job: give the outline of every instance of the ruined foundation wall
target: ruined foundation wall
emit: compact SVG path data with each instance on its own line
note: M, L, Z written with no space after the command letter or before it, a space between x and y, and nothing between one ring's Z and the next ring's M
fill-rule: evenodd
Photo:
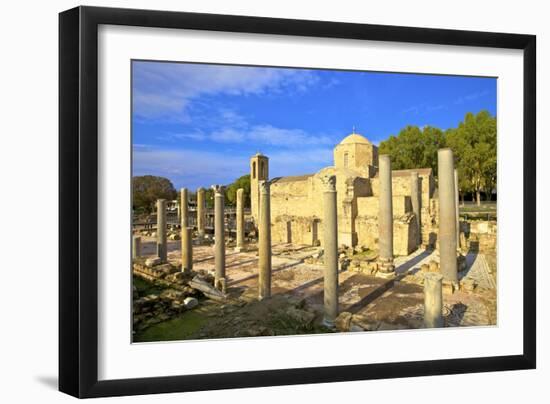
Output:
M272 240L274 244L285 243L289 243L311 245L322 244L323 227L321 219L314 217L303 217L288 215L282 215L272 220Z
M394 255L407 255L414 251L416 247L416 227L414 222L412 213L408 213L400 217L394 217L393 232ZM355 223L355 228L357 233L359 246L368 248L374 250L378 250L378 221L377 216L357 216Z

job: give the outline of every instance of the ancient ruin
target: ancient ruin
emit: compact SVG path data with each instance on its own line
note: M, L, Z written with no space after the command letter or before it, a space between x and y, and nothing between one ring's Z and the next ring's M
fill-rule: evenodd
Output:
M437 180L429 168L418 167L410 170L393 170L390 156L378 154L378 148L361 135L353 132L334 147L334 164L315 173L269 179L269 157L258 153L250 158L250 201L245 201L243 188L237 190L235 208L225 210L224 186L213 185L213 209L206 208L205 189L198 188L193 206L186 188L181 189L176 220L167 213L167 200L158 199L156 215L145 220L134 218L132 251L134 280L134 341L141 341L386 330L484 325L496 325L496 221L466 220L461 217L458 204L458 180L451 149L439 149Z

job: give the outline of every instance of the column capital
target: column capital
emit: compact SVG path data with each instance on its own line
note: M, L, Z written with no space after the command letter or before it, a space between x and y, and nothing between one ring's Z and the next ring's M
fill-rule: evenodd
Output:
M443 280L443 276L441 273L433 272L428 272L430 273L426 273L424 276L425 281L430 282L436 282L441 281Z
M202 187L198 187L200 188L197 188L197 193L203 192L206 190Z
M336 176L334 175L324 175L320 177L320 178L323 190L323 192L336 192Z
M244 189L242 188L238 188L236 192L237 196L242 195L244 193Z
M212 185L211 187L214 192L216 197L219 197L224 195L224 191L225 187L222 185Z

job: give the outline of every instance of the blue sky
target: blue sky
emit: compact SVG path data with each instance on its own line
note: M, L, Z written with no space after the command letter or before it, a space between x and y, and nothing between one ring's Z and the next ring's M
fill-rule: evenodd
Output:
M207 187L213 184L227 184L248 172L250 156L259 151L270 157L270 177L313 173L332 163L332 148L354 128L375 144L399 132L406 125L430 125L445 129L456 126L467 112L476 112L485 109L496 115L496 79L450 76L257 67L158 62L132 61L133 90L133 175L157 175L169 178L176 188L187 187L193 190L200 186Z

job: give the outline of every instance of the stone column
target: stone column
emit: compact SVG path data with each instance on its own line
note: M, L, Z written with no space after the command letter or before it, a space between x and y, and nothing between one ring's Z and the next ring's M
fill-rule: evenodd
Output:
M426 273L424 280L424 327L431 328L443 327L444 323L442 313L443 306L442 299L442 282L443 276L438 273Z
M185 271L189 267L188 246L190 244L188 238L191 234L187 231L188 225L188 190L185 188L181 188L180 192L179 211L181 230L181 251L182 271Z
M417 231L417 246L422 244L421 216L421 196L419 178L418 172L411 172L411 182L410 187L412 207L413 212L415 215L415 219Z
M188 216L189 218L188 207L188 192L187 188L181 188L180 193L180 198L179 211L181 227L182 229L189 226L189 221Z
M438 182L439 204L439 230L438 234L440 254L440 264L441 270L444 280L454 283L458 283L457 270L457 260L456 203L454 179L454 169L453 154L450 148L446 148L438 150Z
M235 251L239 252L244 250L244 237L245 233L244 228L245 224L244 215L244 189L239 188L236 193L236 246Z
M458 173L456 167L454 170L454 175L455 197L455 206L456 226L457 248L459 251L460 247L460 227L459 206L459 196L458 177Z
M323 220L324 236L323 240L324 248L324 316L323 323L329 327L333 327L335 319L338 315L338 228L337 207L336 176L327 175L321 178L323 186Z
M393 217L392 194L392 182L391 161L389 155L379 155L379 215L378 219L379 225L379 238L378 242L379 250L379 275L385 277L390 277L394 275L393 254Z
M166 204L166 199L158 199L157 202L157 255L161 260L164 264L167 260L167 239Z
M222 290L225 283L225 235L224 212L224 187L220 185L213 185L214 194L215 234L215 287Z
M270 204L270 183L267 181L259 181L259 197L260 208L259 233L259 301L271 297L271 280L272 262L271 239L271 227Z
M182 266L181 271L185 273L191 273L193 265L192 250L192 235L193 227L186 227L182 229L182 241L181 245L182 249Z
M196 214L197 212L197 229L199 238L202 239L205 234L205 189L201 187L197 189L196 199L197 203Z
M132 252L132 256L134 259L141 256L141 237L137 236L133 236Z

